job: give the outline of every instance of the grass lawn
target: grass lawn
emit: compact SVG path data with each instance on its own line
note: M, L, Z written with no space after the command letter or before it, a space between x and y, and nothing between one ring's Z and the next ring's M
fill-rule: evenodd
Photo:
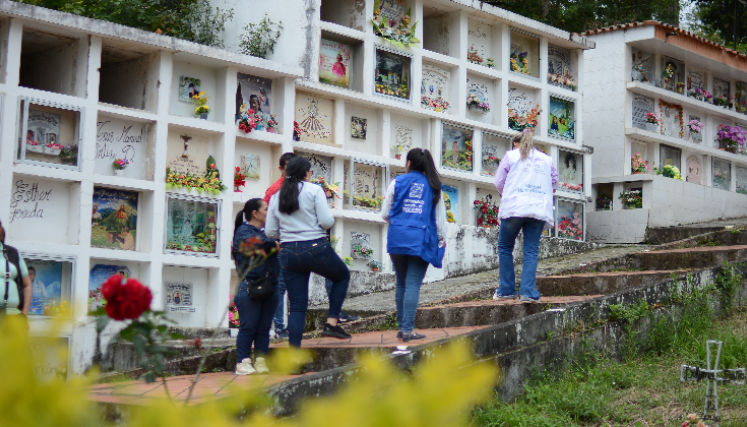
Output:
M656 337L656 327L651 335L652 342L638 354L619 364L590 355L587 359L575 362L573 367L559 374L542 374L526 385L524 393L510 404L499 401L474 411L472 425L498 427L612 426L616 427L681 426L687 414L695 412L702 414L706 387L706 383L680 383L680 364L705 366L705 339L723 340L721 368L747 367L747 312L739 311L727 318L715 320L710 315L707 321L694 321L691 325L663 324L660 331L670 335ZM719 385L718 389L721 417L721 427L747 427L747 386ZM667 344L656 348L656 339L663 339ZM672 336L682 338L671 341ZM716 425L709 421L708 426Z

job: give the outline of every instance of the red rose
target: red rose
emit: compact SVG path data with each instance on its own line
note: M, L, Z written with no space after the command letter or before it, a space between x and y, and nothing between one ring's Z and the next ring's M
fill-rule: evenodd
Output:
M485 205L483 205L481 209L482 213L485 214L488 212L488 207Z
M483 223L483 222L482 218L478 218L477 220L477 224L480 225L484 224Z
M102 289L102 293L107 302L105 307L108 316L116 320L137 319L145 311L150 309L150 304L152 300L152 294L150 290L135 279L125 279L120 275L114 275L107 280Z

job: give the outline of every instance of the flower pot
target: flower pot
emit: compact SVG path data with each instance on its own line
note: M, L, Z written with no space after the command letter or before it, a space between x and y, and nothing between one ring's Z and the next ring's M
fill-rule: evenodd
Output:
M402 156L402 154L395 154L395 158L398 160L400 160Z
M729 146L725 148L725 151L732 153L736 153L736 147L730 146Z
M238 328L229 328L229 334L231 338L235 338L238 336L239 330Z
M41 145L33 145L27 144L26 147L26 151L28 152L43 153L44 151L44 147Z
M372 272L377 273L379 270L379 268L377 267L373 267L372 270Z
M635 171L631 173L635 175L639 174L642 174L643 172L638 171Z
M678 87L677 90L678 93L681 94L683 93L683 87Z
M45 146L44 148L43 146L43 153L49 155L55 156L59 156L61 151L61 148L50 148Z
M492 226L487 224L481 224L481 228L488 228L488 229L492 228Z
M724 151L726 150L722 147L719 147L718 150Z
M114 169L114 176L119 177L124 177L124 169Z
M207 120L208 118L208 113L200 113L199 117L201 118L199 119Z
M234 190L234 192L238 192L239 193L244 192L238 188L241 188L239 187L235 187Z
M268 127L267 130L268 133L275 133L275 128L273 127Z

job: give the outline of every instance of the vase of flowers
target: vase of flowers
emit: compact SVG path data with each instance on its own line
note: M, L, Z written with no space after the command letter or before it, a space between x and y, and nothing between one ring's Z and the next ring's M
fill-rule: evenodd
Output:
M600 193L596 200L596 211L612 211L612 200L610 196L605 193Z
M478 199L473 202L474 209L478 214L477 225L486 228L490 228L498 226L499 222L498 218L499 208L490 201L486 199L480 200Z
M374 251L372 248L362 245L357 245L352 249L353 255L356 258L365 258L365 259L369 258L373 255Z
M680 94L682 94L684 89L684 82L679 82L676 84L677 92Z
M620 193L619 198L622 202L623 206L623 209L638 209L642 208L642 189L634 189L628 188L627 190Z
M676 166L670 165L665 165L660 168L654 168L657 175L661 175L665 177L672 178L678 180L683 180L680 171Z
M415 47L419 44L420 40L415 37L415 30L417 22L412 23L411 16L411 9L408 8L405 14L400 22L393 20L389 20L383 15L379 5L379 0L374 1L374 15L371 21L375 35L400 48Z
M124 176L124 169L131 163L125 158L115 158L113 162L114 173L114 177L115 176L121 177Z
M208 99L204 90L193 96L192 99L193 104L196 106L195 111L195 115L198 115L202 120L207 120L208 114L210 111L210 107L207 105Z
M245 186L245 176L242 172L240 167L236 165L235 169L234 182L234 191L237 192L243 192L240 188Z
M486 114L490 112L490 107L489 103L477 95L472 94L468 96L467 101L468 110L481 113Z
M649 172L649 168L647 163L637 151L631 158L631 170L633 174L640 174Z
M647 129L645 130L652 132L657 132L657 128L661 123L661 118L655 113L654 113L647 111L646 114Z
M509 126L512 130L519 131L529 128L536 128L538 125L538 118L541 113L541 109L537 103L536 107L526 114L520 114L510 108L508 111L509 115L508 119Z
M729 152L736 153L738 147L744 148L747 141L747 130L743 130L738 126L731 126L720 124L717 133L717 140L719 143L719 148Z
M700 143L700 133L702 130L704 125L696 119L688 121L687 126L690 132L689 137L689 141L694 143L693 136L697 136L696 137Z
M396 160L400 160L405 150L405 146L401 144L393 144L392 146L392 150L394 153Z
M583 240L583 225L580 212L574 212L572 218L566 215L562 215L561 219L558 224L557 237L575 240Z

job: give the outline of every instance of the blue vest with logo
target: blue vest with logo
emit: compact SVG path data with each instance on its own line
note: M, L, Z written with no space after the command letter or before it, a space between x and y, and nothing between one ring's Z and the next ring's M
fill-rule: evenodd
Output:
M413 171L397 177L395 183L394 199L389 216L388 238L387 247L388 253L417 256L436 267L441 269L444 253L444 248L438 248L438 236L435 215L436 207L433 203L433 191L423 173Z

